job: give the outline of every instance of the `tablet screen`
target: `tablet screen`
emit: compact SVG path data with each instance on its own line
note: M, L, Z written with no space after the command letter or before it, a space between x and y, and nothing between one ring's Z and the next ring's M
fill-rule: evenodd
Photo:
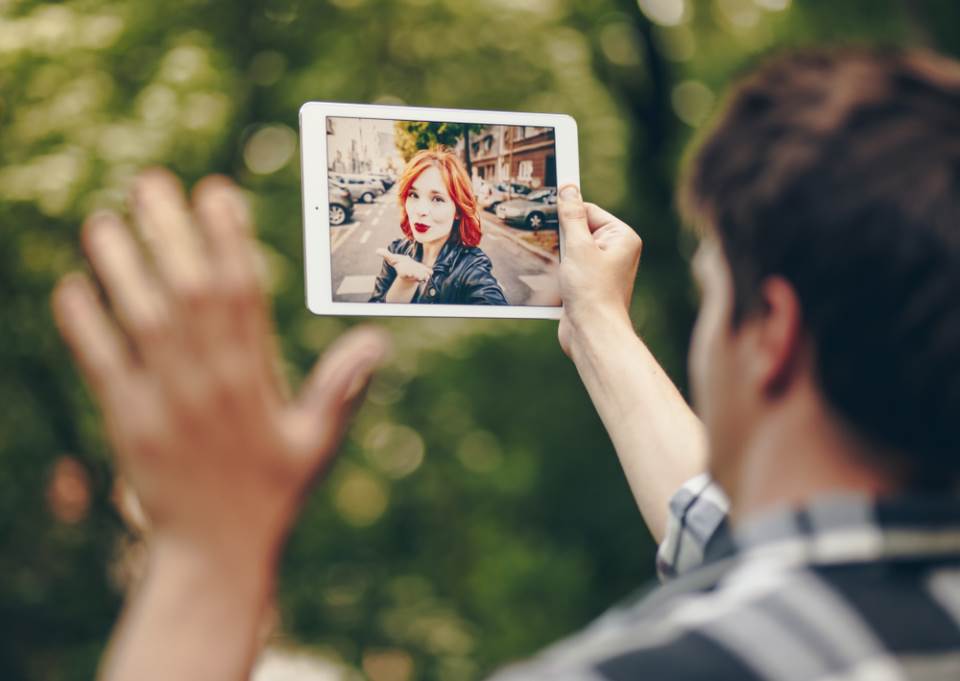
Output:
M557 208L557 153L554 127L481 124L327 116L326 127L331 301L349 303L426 303L440 305L519 306L559 306L556 270L559 259Z

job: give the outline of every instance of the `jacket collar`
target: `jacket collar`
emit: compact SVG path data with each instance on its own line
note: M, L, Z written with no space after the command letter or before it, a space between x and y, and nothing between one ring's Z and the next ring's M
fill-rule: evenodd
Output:
M456 260L462 251L462 247L460 241L452 235L444 244L433 266L433 271L435 275L446 275L454 265ZM420 249L419 256L422 262L422 244L417 244Z

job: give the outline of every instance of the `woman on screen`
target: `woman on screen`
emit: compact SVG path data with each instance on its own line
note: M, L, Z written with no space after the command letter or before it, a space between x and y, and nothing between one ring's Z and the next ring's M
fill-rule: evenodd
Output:
M508 305L502 289L493 274L490 258L478 247L482 234L476 199L467 173L456 154L443 146L418 152L408 162L398 182L398 195L402 212L400 228L404 236L377 251L385 259L369 302L492 305Z

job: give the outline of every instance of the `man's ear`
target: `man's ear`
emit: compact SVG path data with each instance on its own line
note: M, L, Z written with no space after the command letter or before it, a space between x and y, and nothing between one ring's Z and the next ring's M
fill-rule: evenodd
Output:
M788 389L795 379L804 362L805 345L804 341L802 311L795 287L782 277L772 276L762 281L760 290L761 305L746 323L752 325L751 362L757 383L764 394L770 397L777 397Z

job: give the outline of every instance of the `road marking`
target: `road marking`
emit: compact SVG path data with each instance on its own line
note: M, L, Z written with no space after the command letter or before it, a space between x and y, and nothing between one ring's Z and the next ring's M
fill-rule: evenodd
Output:
M534 291L552 290L556 290L558 286L555 277L550 275L536 274L521 275L517 278Z
M380 215L377 215L377 216L373 218L371 222L371 226L374 226L378 224Z
M371 230L366 230L361 237L360 242L362 244L366 243L369 238L371 234Z
M364 293L372 296L376 280L376 275L353 275L344 277L336 293L338 295L358 294Z
M353 233L361 224L358 222L354 222L346 231L342 233L339 239L334 238L334 240L331 246L331 254L333 254Z

